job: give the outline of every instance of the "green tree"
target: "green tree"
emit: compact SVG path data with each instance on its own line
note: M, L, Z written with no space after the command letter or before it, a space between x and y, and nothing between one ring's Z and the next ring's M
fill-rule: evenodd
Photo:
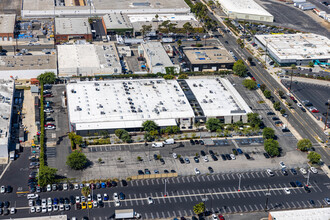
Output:
M148 131L148 132L156 130L158 130L159 127L154 121L148 120L144 122L143 121L142 126L144 131Z
M38 184L43 187L44 186L48 185L46 184L50 184L54 183L56 175L57 169L48 167L49 166L40 166L39 170L38 179Z
M284 92L282 90L278 90L278 94L281 98L282 97L284 96Z
M116 129L115 132L115 134L120 140L122 136L126 131L123 129Z
M291 67L292 71L294 69L298 69L297 68L295 64L292 64Z
M258 113L249 113L247 114L248 120L248 122L251 127L259 127L261 123L261 118L260 118Z
M250 79L245 79L244 81L243 79L243 84L247 89L252 90L256 88L257 84L254 80Z
M100 164L103 162L102 158L99 158L98 161L99 165Z
M87 166L88 162L87 157L83 153L78 151L74 151L67 157L67 161L66 164L72 169L77 170L81 170L85 168Z
M186 74L180 74L178 77L178 79L188 79L188 75Z
M266 139L274 139L275 135L275 133L274 129L273 129L269 127L265 127L263 130L263 138Z
M271 91L267 90L264 90L263 95L264 93L264 95L267 99L271 98Z
M275 102L273 105L274 109L277 111L279 111L281 109L280 104L280 102Z
M193 208L194 213L197 215L203 214L205 211L205 205L202 201L201 203L196 204Z
M141 27L140 31L142 34L143 38L144 38L146 34L150 32L152 29L152 25L142 25L142 29Z
M190 22L185 22L187 23L183 24L183 28L185 31L188 39L188 37L189 32L191 32L193 31L193 28Z
M297 148L302 151L306 151L310 149L312 146L312 144L310 140L308 139L302 139L300 140L299 140L297 144Z
M81 190L81 194L86 197L88 197L89 193L90 195L91 189L91 188L87 186L83 187Z
M178 47L180 47L182 45L182 41L179 39L177 42Z
M309 62L308 66L310 67L314 67L314 63L313 62Z
M44 73L39 75L37 78L41 84L52 84L56 81L56 77L55 73L51 72L46 72Z
M127 131L124 131L126 132L122 134L121 139L123 141L127 143L131 143L132 141L131 137Z
M142 161L142 159L139 155L137 158L137 161Z
M233 68L234 73L241 77L245 77L247 74L247 68L242 60L239 60L235 62Z
M268 139L264 141L264 148L267 153L271 156L279 156L280 154L279 147L279 143L276 141L272 139Z
M266 85L265 84L261 84L260 87L260 88L263 93L266 89Z
M83 142L83 140L82 136L78 135L75 135L74 140L74 142L75 144L80 146Z
M206 123L206 128L209 130L213 132L217 130L222 128L223 125L222 124L219 119L213 118L209 118Z
M307 160L308 158L310 162L313 163L319 163L321 158L321 155L317 153L312 151L313 152L310 152L307 156Z
M171 74L167 74L162 77L166 80L171 80L175 79L175 76Z
M281 109L280 112L281 114L285 114L286 110L285 109Z
M249 63L251 63L253 59L250 55L247 59Z

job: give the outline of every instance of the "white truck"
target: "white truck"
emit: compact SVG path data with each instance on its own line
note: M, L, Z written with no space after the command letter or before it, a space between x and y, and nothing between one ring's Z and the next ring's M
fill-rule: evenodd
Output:
M15 160L15 151L10 151L10 159L11 161Z
M115 210L115 219L138 219L142 216L138 213L137 213L132 209L124 209L120 210Z
M163 142L156 142L152 144L152 147L156 148L163 147L164 146Z
M176 143L175 142L173 138L169 139L168 139L163 142L164 145L168 145Z

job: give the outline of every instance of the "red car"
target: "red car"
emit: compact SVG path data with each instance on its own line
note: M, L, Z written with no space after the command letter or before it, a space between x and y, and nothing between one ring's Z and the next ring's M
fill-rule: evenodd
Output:
M224 215L219 214L218 217L220 220L224 220L226 219L222 216Z
M256 81L255 77L252 77L252 80Z
M319 110L315 109L314 108L311 112L315 113L319 113Z
M52 94L47 94L43 95L44 98L48 97L52 97Z
M50 126L55 126L55 125L51 123L47 123L46 122L45 127Z
M294 101L296 99L292 96L290 96L290 99Z

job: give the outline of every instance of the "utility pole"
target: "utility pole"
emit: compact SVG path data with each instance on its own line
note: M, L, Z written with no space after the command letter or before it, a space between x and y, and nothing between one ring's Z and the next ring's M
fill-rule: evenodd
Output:
M330 107L330 99L328 99L328 106L326 115L325 124L324 130L328 129L327 128L328 119Z
M269 197L268 197L270 194L270 187L268 183L268 192L266 194L266 198L265 207L265 211L269 210L268 209L268 203Z
M292 68L291 73L290 85L290 89L289 89L291 93L292 84L293 74L293 70Z
M239 180L239 182L238 191L242 190L241 189L241 174L238 174Z
M310 172L310 170L308 170L308 173L306 186L309 186Z

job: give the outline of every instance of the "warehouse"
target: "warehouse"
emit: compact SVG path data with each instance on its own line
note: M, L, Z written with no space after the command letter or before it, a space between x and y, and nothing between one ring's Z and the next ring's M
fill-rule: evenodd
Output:
M88 44L78 45L57 45L58 55L58 67L59 77L84 76L107 75L118 74L122 74L122 69L116 46L113 42L101 45Z
M186 56L187 64L190 69L195 72L202 71L215 71L227 69L232 69L233 65L235 61L234 59L228 52L225 48L205 47L203 48L190 48L184 49L184 53Z
M103 16L102 19L103 24L105 29L105 32L110 35L115 34L125 35L129 34L128 35L133 33L133 28L131 23L129 19L126 14L119 13L113 12L115 13L110 13Z
M14 38L15 25L16 19L16 15L14 14L0 14L0 41L12 41Z
M172 73L177 73L180 71L180 67L177 65L173 64L171 60L160 42L149 42L141 44L141 46L143 50L143 56L144 56L146 60L147 68L148 68L150 73L162 73L164 74L174 72Z
M312 208L293 210L273 211L268 212L268 220L290 220L294 219L305 220L312 220L310 219L317 220L326 220L330 219L330 208L328 207L320 208L316 208Z
M299 33L297 34L292 34L270 35L255 35L255 43L266 52L277 63L282 66L289 66L293 64L298 65L309 65L309 62L318 63L330 63L330 42L327 37L315 34L305 34Z
M227 16L228 18L232 19L245 20L258 21L273 22L274 20L274 16L272 15L253 0L218 0L220 4L222 9Z
M13 98L15 85L13 80L5 80L1 79L0 82L0 164L4 164L8 163L8 150L11 133L11 124L13 108Z
M179 126L182 130L187 129L193 129L193 125L197 122L204 122L209 118L218 118L224 123L231 123L239 121L247 122L247 114L252 111L235 89L227 79L201 79L175 80L154 79L126 80L96 81L81 82L68 84L66 88L67 92L68 107L70 127L71 131L75 131L79 134L85 136L106 131L112 133L117 129L125 129L129 131L138 131L142 128L142 123L147 120L153 120L162 128L169 126Z
M57 43L64 41L68 41L74 39L84 39L90 41L92 40L92 33L90 25L88 21L88 18L56 18L55 21L55 39Z

